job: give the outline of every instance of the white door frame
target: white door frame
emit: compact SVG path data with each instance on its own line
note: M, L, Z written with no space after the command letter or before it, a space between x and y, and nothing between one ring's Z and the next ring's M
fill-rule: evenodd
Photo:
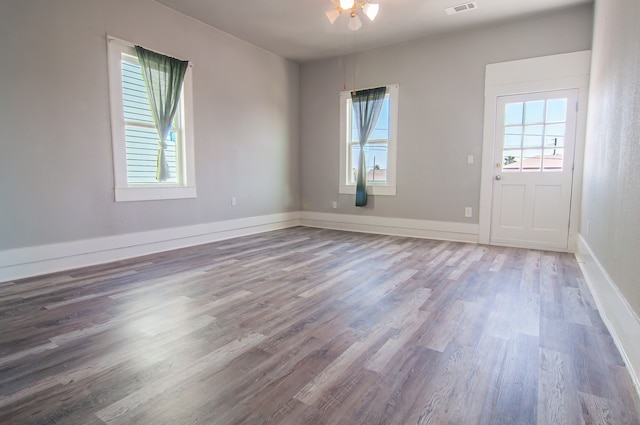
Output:
M591 55L590 50L572 53L549 56L486 65L485 86L485 101L480 201L479 210L479 244L490 244L491 217L493 190L493 166L496 125L497 101L500 96L556 90L578 89L578 108L576 133L569 233L568 242L568 252L575 252L579 222L579 211L581 203L582 175L587 111L587 101Z

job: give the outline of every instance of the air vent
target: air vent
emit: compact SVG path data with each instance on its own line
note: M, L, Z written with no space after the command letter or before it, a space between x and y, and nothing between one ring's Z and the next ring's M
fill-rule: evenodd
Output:
M476 2L467 2L469 3L465 3L445 9L445 12L449 15L451 15L468 11L476 9L478 7Z

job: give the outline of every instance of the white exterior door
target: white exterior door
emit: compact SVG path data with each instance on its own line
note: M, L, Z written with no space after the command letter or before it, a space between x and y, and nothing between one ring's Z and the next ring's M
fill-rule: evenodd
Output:
M575 140L578 90L563 90L498 97L496 117L494 152L490 244L518 246L547 249L567 250Z

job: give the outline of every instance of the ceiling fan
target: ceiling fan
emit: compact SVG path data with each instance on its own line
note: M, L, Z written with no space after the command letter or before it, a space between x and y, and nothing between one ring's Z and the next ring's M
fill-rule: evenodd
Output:
M350 20L348 26L351 30L355 31L362 27L362 23L358 14L358 10L361 10L372 22L378 14L379 8L379 4L369 2L372 0L331 0L335 3L338 4L337 7L326 12L326 15L332 25L343 12L349 13Z

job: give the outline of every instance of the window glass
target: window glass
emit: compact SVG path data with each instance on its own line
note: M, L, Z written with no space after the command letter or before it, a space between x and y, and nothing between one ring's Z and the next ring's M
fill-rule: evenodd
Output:
M529 124L540 123L544 122L544 109L545 101L530 101L525 103L525 124Z
M520 171L521 161L521 150L519 149L517 150L504 150L503 154L504 158L503 169L506 171Z
M125 123L125 133L127 172L127 180L129 184L157 184L156 175L159 138L153 120L148 97L140 66L134 57L123 56L122 65L123 97L123 108ZM180 113L179 109L169 137L165 141L167 145L165 153L170 172L170 178L162 183L177 184L180 172L178 168L176 139L178 138L178 128Z
M384 100L380 115L374 129L369 137L369 143L378 140L389 140L389 135L390 121L389 108L390 102L388 94ZM359 136L356 122L352 118L352 142L359 142ZM348 103L352 106L352 102Z
M522 171L541 171L542 149L527 149L523 150L522 161Z
M123 107L124 117L125 121L134 121L143 122L152 125L154 124L147 93L140 67L136 58L127 55L123 55L121 64L122 68Z
M552 149L544 149L544 159L543 164L544 170L550 171L555 170L562 170L563 166L563 159L564 149L560 148L556 148Z
M546 122L562 122L566 121L567 99L563 98L564 99L551 99L547 101Z
M515 125L523 123L523 116L524 106L523 102L519 102L515 103L510 103L506 105L505 110L505 125Z
M529 125L525 127L525 133L523 143L523 147L541 147L542 145L544 126L540 125Z
M567 98L554 99L507 103L504 109L505 119L503 141L503 170L507 172L557 171L562 170L564 141L566 130Z
M367 181L376 183L387 182L388 158L388 144L390 131L389 98L388 94L384 100L381 112L375 127L372 132L364 149L365 153L365 161L367 168ZM357 179L358 162L360 150L359 141L359 134L355 120L351 119L352 123L351 128L351 164L350 183L355 184ZM352 102L349 103L352 108Z
M513 126L511 127L505 127L504 144L505 149L512 148L518 148L522 146L523 128L522 126Z
M386 182L388 166L387 162L388 154L388 147L387 143L373 144L370 141L365 147L365 158L368 172L367 175L367 181L374 182ZM351 183L355 184L357 177L358 161L360 149L359 144L352 144L352 164Z
M114 192L116 201L139 201L165 199L196 198L192 107L192 64L187 67L182 88L180 104L166 140L165 156L170 170L170 179L160 182L156 180L159 139L150 107L145 83L133 44L108 36L108 65L111 127L114 173Z
M387 90L383 103L380 114L364 148L364 152L367 171L367 190L370 195L389 195L394 196L396 191L398 110L399 86L396 84L386 86ZM350 91L342 91L340 95L340 178L339 193L346 194L355 194L355 188L357 179L358 161L360 150L357 123L353 120L354 114Z

